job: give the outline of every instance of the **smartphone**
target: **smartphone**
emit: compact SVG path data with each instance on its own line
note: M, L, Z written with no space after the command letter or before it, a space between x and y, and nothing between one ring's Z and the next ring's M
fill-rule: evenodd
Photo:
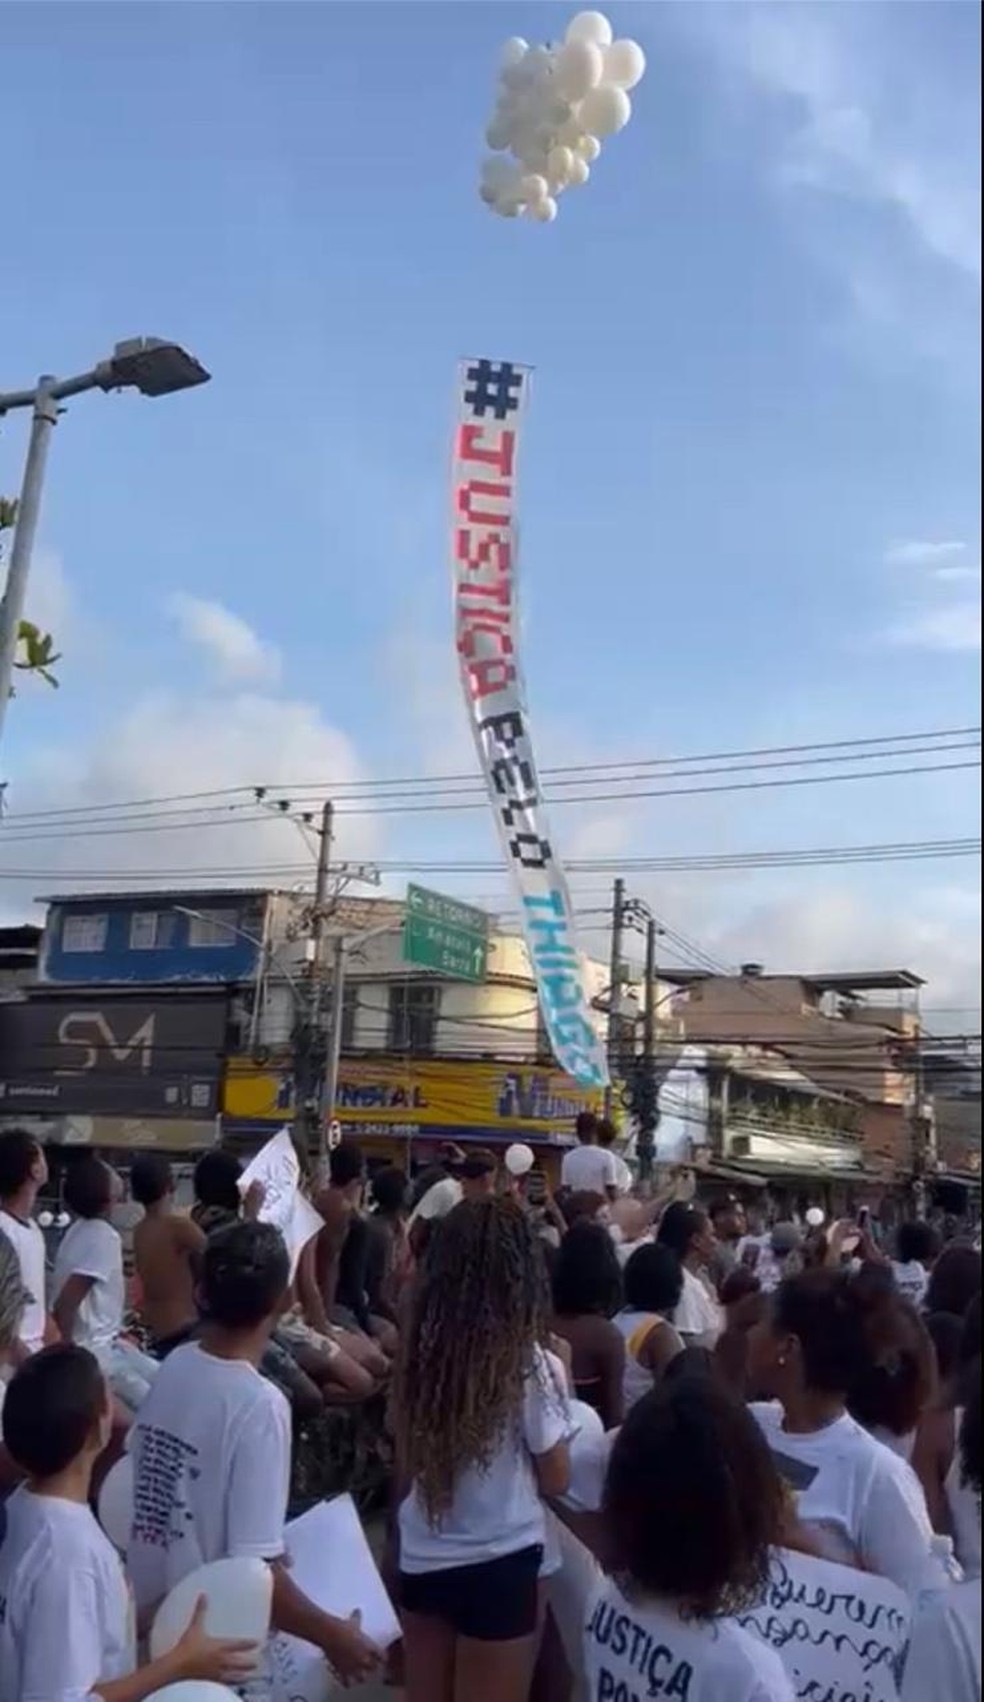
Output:
M870 1207L866 1206L862 1206L857 1212L856 1223L859 1230L865 1231L869 1228L870 1212Z

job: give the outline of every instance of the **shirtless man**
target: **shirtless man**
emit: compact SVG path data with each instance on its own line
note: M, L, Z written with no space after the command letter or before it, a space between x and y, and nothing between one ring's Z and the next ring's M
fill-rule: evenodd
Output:
M133 1233L133 1249L136 1268L142 1291L142 1314L160 1358L183 1341L198 1324L195 1294L199 1261L207 1240L203 1231L190 1218L174 1211L174 1185L169 1163L158 1154L142 1154L135 1159L130 1172L131 1194L146 1214Z
M307 1324L319 1333L330 1336L375 1379L384 1380L390 1372L390 1359L382 1348L340 1302L339 1285L343 1251L351 1231L366 1231L359 1212L365 1185L365 1163L359 1147L345 1141L331 1152L329 1186L320 1191L314 1202L325 1226L303 1251L298 1272L298 1290Z

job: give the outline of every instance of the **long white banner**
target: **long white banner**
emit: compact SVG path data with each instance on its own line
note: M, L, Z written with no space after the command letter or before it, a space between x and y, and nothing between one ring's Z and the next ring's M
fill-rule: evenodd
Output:
M460 363L453 468L452 550L456 645L462 684L477 747L506 856L516 884L543 1017L558 1065L581 1084L607 1085L606 1051L592 1019L567 882L550 837L531 743L519 655L517 579L516 472L520 430L530 385L529 368L478 358Z

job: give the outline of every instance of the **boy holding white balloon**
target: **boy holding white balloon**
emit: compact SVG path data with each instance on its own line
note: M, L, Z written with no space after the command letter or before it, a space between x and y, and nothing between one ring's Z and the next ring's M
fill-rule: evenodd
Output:
M192 1680L237 1682L253 1668L257 1653L254 1643L214 1640L204 1630L205 1602L200 1601L184 1634L166 1656L137 1668L132 1602L120 1560L88 1506L93 1466L106 1443L113 1418L109 1391L97 1360L84 1348L60 1344L38 1352L22 1366L9 1385L2 1413L5 1446L28 1479L7 1502L7 1533L0 1549L0 1702L141 1702L166 1686Z
M357 1620L341 1620L318 1609L294 1583L285 1560L285 1527L291 1464L291 1414L284 1396L257 1371L272 1332L288 1301L290 1270L284 1239L272 1225L243 1220L211 1235L204 1251L199 1302L204 1317L200 1339L174 1350L163 1364L137 1419L130 1444L134 1463L134 1519L127 1557L140 1616L148 1616L189 1575L214 1561L234 1559L268 1562L273 1574L272 1626L319 1648L343 1683L360 1682L381 1665L382 1653L359 1629Z

